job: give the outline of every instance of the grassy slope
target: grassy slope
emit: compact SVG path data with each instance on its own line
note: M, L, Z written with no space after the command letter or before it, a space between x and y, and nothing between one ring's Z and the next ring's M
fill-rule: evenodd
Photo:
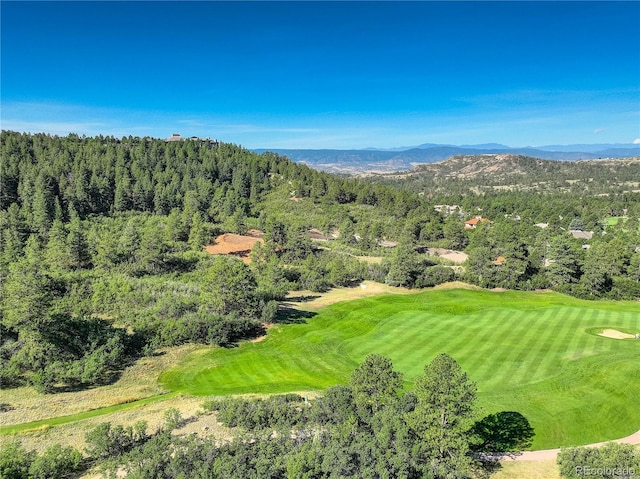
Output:
M263 342L245 344L230 350L199 350L187 357L180 365L161 376L162 384L173 390L194 394L278 393L287 391L316 390L348 381L350 373L368 353L374 352L391 356L396 368L403 372L408 386L434 356L443 351L452 355L479 385L481 405L486 413L507 410L519 411L529 419L536 431L534 449L583 444L625 436L640 429L640 420L635 411L636 398L640 396L640 369L637 362L640 341L608 339L594 335L598 328L608 327L628 332L640 331L640 303L586 302L553 293L539 294L528 293L449 290L402 296L382 296L335 304L324 309L307 323L274 328Z
M152 403L169 399L175 395L175 393L169 393L138 400L128 403L118 404L102 408L94 409L83 412L65 416L61 416L8 426L0 427L0 436L14 434L20 432L28 432L69 423L105 415L120 411L141 407Z

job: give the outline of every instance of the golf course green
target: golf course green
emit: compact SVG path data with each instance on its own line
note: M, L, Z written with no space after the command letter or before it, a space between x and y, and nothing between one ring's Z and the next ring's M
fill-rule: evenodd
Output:
M412 295L386 295L339 303L327 307L303 323L284 325L271 329L263 341L243 344L232 349L208 348L194 352L176 367L161 374L160 382L172 391L198 395L217 395L321 390L331 385L348 382L351 373L367 354L378 353L390 357L396 369L404 374L405 386L409 388L428 362L441 352L450 354L478 385L480 405L484 414L506 411L519 411L528 419L535 430L534 449L579 445L623 437L640 429L640 341L635 339L614 339L597 335L605 328L630 333L640 332L640 302L583 301L556 293L500 292L456 289L426 292Z

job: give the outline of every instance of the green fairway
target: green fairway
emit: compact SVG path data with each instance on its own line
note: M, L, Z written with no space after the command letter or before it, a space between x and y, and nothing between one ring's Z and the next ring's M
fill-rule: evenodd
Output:
M271 330L263 342L241 344L238 348L202 350L193 353L177 367L164 373L160 381L171 390L193 394L281 393L290 391L319 390L338 383L346 383L351 373L368 353L377 353L389 356L398 370L403 372L408 387L428 362L442 351L452 355L478 384L481 404L486 414L506 410L522 412L535 428L534 449L584 444L626 436L640 429L640 412L637 407L640 390L640 341L633 339L618 340L597 336L600 330L607 328L629 333L640 332L640 304L628 302L588 302L553 293L496 292L461 290L443 290L411 295L388 295L335 304L324 309L307 323L282 326Z

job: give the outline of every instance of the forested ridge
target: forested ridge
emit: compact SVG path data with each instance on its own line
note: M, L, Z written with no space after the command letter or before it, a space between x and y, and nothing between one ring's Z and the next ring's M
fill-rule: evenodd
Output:
M130 359L159 347L193 341L224 345L262 333L261 323L273 320L278 303L290 289L324 290L332 286L357 283L366 277L384 278L384 268L366 265L337 250L319 249L306 234L311 226L348 231L358 218L380 237L397 230L410 210L419 211L423 202L413 195L320 173L272 154L257 155L234 145L201 141L167 142L147 138L59 137L2 132L2 189L0 273L2 277L2 386L29 383L47 392L107 382ZM242 233L250 227L266 231L265 244L255 249L251 268L232 257L210 256L202 250L220 232ZM309 214L289 218L291 206L304 197ZM359 252L353 230L343 245Z
M0 271L2 278L2 385L27 383L49 392L110 381L126 362L161 347L191 342L226 345L262 333L262 324L282 317L277 304L293 289L323 291L334 286L349 286L370 279L407 287L425 287L460 278L481 286L526 289L550 288L587 298L640 298L639 203L636 193L606 197L565 194L545 198L524 192L423 197L400 190L319 172L271 153L256 154L235 145L198 140L167 142L158 139L34 135L3 131L2 136ZM228 256L210 256L202 250L219 232L245 233L249 228L265 231L264 243L255 245L250 266ZM423 252L427 246L465 250L470 257L462 267ZM464 219L480 214L492 220L468 231L464 229ZM567 229L596 231L591 241L572 238ZM338 237L333 241L311 241L310 228ZM436 201L459 205L452 215L433 209ZM382 256L382 262L360 262L357 255ZM608 216L621 216L618 226L605 224ZM392 249L379 246L384 239L398 244ZM547 221L548 228L533 226L538 221Z
M472 192L476 194L494 191L521 191L541 193L555 193L562 192L577 195L612 195L634 192L638 193L640 173L640 157L574 161L557 161L507 153L497 154L457 155L436 163L418 165L409 171L379 175L373 175L369 177L376 183L395 185L417 193L429 194L453 192L463 194Z
M1 135L0 210L0 380L3 388L30 384L43 393L70 391L112 382L129 363L164 347L196 342L227 347L264 333L264 323L296 321L295 313L280 306L290 290L324 291L337 286L354 286L367 279L404 287L427 287L457 279L483 286L531 290L549 288L588 299L640 299L640 195L613 191L606 198L587 191L562 191L541 195L526 191L489 191L481 193L453 188L415 193L402 189L402 182L389 186L319 172L272 153L255 154L236 145L198 140L167 142L157 139L34 135L3 131ZM518 417L476 417L454 414L466 418L450 438L450 450L437 450L427 401L441 401L422 390L400 393L401 381L386 358L375 357L365 360L349 385L337 386L309 406L300 396L248 402L230 400L208 405L227 425L243 427L247 435L221 447L205 441L173 438L163 432L150 436L143 423L131 428L101 426L87 438L94 459L115 458L114 468L125 466L132 477L167 477L201 468L203 477L232 477L229 467L237 471L236 477L330 477L338 469L342 477L366 477L394 470L397 477L464 477L480 473L469 452L507 446L489 444L497 422ZM16 477L55 477L51 471L72 471L82 467L78 451L56 447L37 457L12 444L0 456L0 469L21 471ZM221 233L245 233L250 230L264 230L264 240L252 248L250 265L232 256L209 255L202 248ZM425 252L430 248L465 250L469 259L461 265ZM439 359L453 378L462 378L471 408L474 388L450 358ZM479 216L489 220L465 230L464 221ZM388 390L367 389L367 380L377 384L382 376ZM568 232L594 232L590 240ZM456 205L449 211L437 211L435 205ZM310 229L318 230L322 240L312 239ZM169 458L164 452L169 448L177 453ZM526 421L520 425L529 439ZM526 440L512 447L526 447ZM451 452L455 459L442 459Z

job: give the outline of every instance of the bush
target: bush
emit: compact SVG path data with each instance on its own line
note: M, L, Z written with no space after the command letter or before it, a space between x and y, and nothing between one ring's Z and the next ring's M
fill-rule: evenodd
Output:
M19 441L15 441L3 445L0 451L0 478L7 479L23 479L27 477L29 469L35 457L35 452L31 451L27 452Z
M452 268L443 266L434 266L425 268L422 274L416 279L415 287L419 288L432 287L447 282L452 281L455 277L455 273Z
M69 474L80 470L82 465L82 456L78 451L71 447L63 447L58 444L48 447L42 456L36 457L29 469L29 477L35 479L61 479L68 476Z
M265 323L269 323L273 322L273 321L276 316L278 309L278 302L274 300L271 300L266 303L262 309L261 321Z
M121 425L113 426L108 422L102 423L85 435L87 446L86 450L88 455L94 458L106 458L114 456L118 456L130 450L137 445L145 442L149 437L146 432L147 424L145 421L140 421L126 428Z
M228 346L242 339L256 336L261 331L261 327L257 321L247 318L234 315L224 316L205 312L190 313L175 321L168 320L162 321L156 326L148 326L147 335L152 337L152 345L156 347L181 345L189 342Z
M177 408L170 408L164 412L163 419L164 417L165 430L171 431L171 430L179 428L184 422L180 412Z
M633 445L612 443L599 448L578 447L562 449L558 455L557 460L560 469L561 477L569 479L579 479L586 476L605 478L633 478L640 472L640 452Z
M640 282L630 278L620 277L613 277L613 286L611 290L607 295L608 298L616 300L632 300L640 298Z
M304 398L294 394L287 394L270 397L264 400L260 399L250 400L227 398L221 400L208 402L203 405L206 410L217 411L219 420L227 427L242 427L250 431L267 428L290 428L306 421L305 411L300 404Z

